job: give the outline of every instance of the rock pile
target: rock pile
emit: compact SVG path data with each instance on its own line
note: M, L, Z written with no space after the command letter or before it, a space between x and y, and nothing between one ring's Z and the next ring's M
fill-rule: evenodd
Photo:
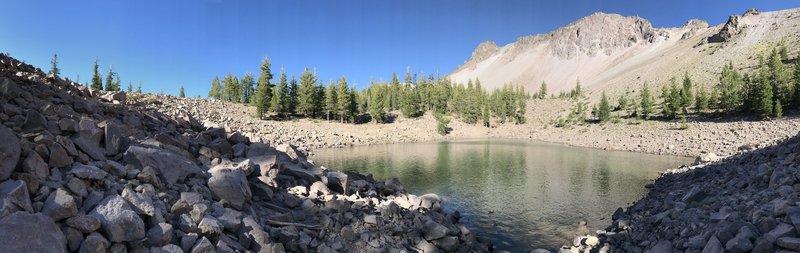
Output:
M610 250L621 252L793 252L800 251L800 155L800 134L774 145L731 156L718 161L687 168L678 173L665 173L653 185L648 185L650 191L646 197L624 210L620 208L612 217L612 225L605 230L593 235L578 238L573 245L566 246L561 250L567 252L606 252ZM715 159L700 158L702 162Z
M242 134L219 128L205 128L189 113L166 114L133 102L123 93L104 93L88 89L56 76L47 76L40 70L5 55L0 55L0 131L0 215L0 252L332 252L485 251L489 247L459 222L459 213L442 212L437 195L409 195L396 180L378 181L368 176L325 169L306 159L305 154L292 145L272 146L251 140Z

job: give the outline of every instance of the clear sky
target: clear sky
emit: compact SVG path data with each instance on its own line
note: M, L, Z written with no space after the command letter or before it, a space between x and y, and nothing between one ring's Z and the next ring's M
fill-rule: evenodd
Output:
M515 1L485 0L471 1L449 0L444 1L424 0L398 1L373 0L355 1L306 1L142 0L133 1L111 0L3 0L0 27L0 50L43 69L48 69L50 58L57 52L62 75L74 79L79 75L82 83L90 79L94 59L98 58L104 75L111 63L120 75L124 89L128 82L142 82L144 91L177 94L179 85L185 85L187 96L206 95L213 76L231 73L240 76L247 72L257 75L261 59L267 55L272 61L276 79L282 65L290 76L299 74L305 67L316 68L322 80L326 81L346 75L350 83L363 87L371 80L388 80L394 71L401 75L409 68L414 73L433 73L448 74L469 58L472 51L481 41L493 40L500 46L514 41L520 36L548 32L597 11L641 16L649 20L657 27L672 27L681 25L691 18L705 19L712 25L724 23L729 15L742 13L749 8L756 7L763 11L800 7L798 0L745 1L741 0L701 1L695 0L672 0L668 1L628 0L605 1L601 0Z

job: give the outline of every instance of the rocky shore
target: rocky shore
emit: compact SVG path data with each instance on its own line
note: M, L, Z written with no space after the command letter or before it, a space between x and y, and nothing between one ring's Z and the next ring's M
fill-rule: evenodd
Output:
M612 225L606 229L575 238L572 244L561 248L562 252L784 252L800 252L800 166L800 134L788 139L769 144L762 148L737 154L718 161L669 171L665 173L651 185L649 194L624 210L620 208L612 216Z
M765 143L783 139L794 135L800 127L800 118L788 117L766 121L759 121L746 118L733 118L718 120L704 118L690 119L689 129L679 130L680 122L644 121L639 124L616 123L602 124L591 124L566 128L555 128L552 124L554 119L569 112L571 101L554 99L528 101L527 123L522 125L498 124L489 129L479 125L465 124L457 120L451 121L452 132L446 136L437 134L435 119L429 114L416 119L408 119L398 116L394 122L389 124L378 124L372 123L354 124L312 119L274 120L260 120L253 118L255 107L206 99L183 99L172 97L156 97L149 95L138 100L141 105L172 115L189 114L205 125L225 128L229 131L239 131L254 140L261 140L272 145L295 144L302 150L312 151L316 149L393 143L422 142L459 139L501 138L535 140L591 148L694 157L702 153L714 153L721 156L731 155L743 150L754 149Z
M108 93L90 90L55 76L47 76L41 70L2 54L0 60L0 193L0 252L380 252L480 252L489 250L489 243L481 240L459 222L459 213L442 212L437 195L430 194L419 196L408 194L397 180L379 181L368 176L329 170L306 159L306 154L288 143L260 142L265 138L251 139L239 132L205 127L186 106L165 113L150 103L138 102L122 93Z

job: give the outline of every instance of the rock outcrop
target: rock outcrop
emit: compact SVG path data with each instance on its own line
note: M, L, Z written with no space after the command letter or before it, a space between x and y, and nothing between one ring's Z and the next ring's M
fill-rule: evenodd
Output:
M723 26L719 31L719 32L711 36L707 40L707 42L712 43L719 43L726 42L730 40L737 35L743 31L744 27L740 22L740 16L736 15L731 15Z
M53 75L47 76L40 70L6 55L0 55L0 163L0 252L319 252L452 251L486 251L490 246L461 225L458 215L441 210L438 197L434 195L419 197L407 193L396 183L385 183L364 175L334 171L317 165L307 159L304 151L292 145L273 146L221 128L205 128L187 111L169 112L141 101L141 95L95 91Z

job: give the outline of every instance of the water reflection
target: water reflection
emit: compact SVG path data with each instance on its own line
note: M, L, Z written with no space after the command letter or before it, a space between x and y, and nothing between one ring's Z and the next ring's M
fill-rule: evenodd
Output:
M625 152L613 152L534 142L499 140L449 142L382 145L344 149L318 150L313 158L316 163L337 169L369 173L379 179L397 178L414 194L437 193L445 200L444 205L445 209L458 210L463 214L464 220L472 229L492 238L500 249L519 251L529 249L533 246L556 248L572 236L575 224L581 220L587 220L593 228L606 227L610 221L601 218L610 216L616 208L638 199L645 194L644 184L657 176L657 171L691 162L687 158L649 155Z

